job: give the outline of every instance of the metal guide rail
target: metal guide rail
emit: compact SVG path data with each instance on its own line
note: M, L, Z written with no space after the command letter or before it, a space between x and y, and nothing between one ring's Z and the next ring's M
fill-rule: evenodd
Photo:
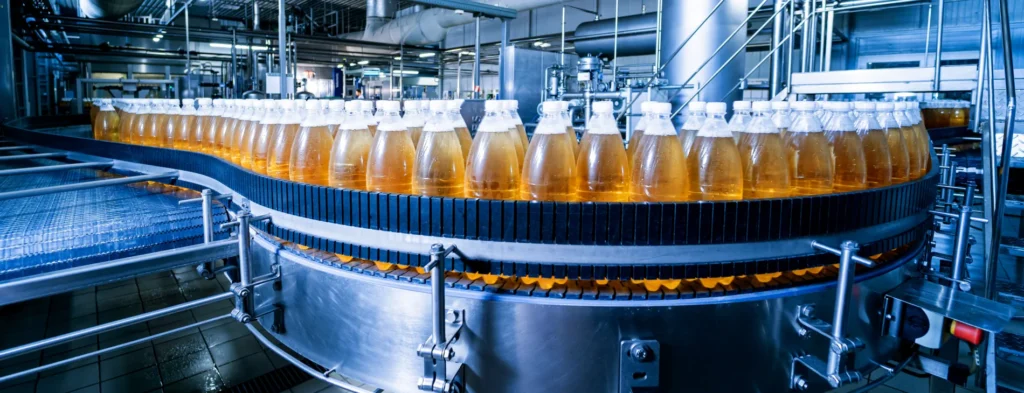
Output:
M37 131L53 119L26 118L5 125L9 137L27 143L197 174L212 179L251 202L254 214L272 214L272 221L257 226L287 240L357 257L420 267L430 263L425 245L452 240L459 250L443 260L446 271L582 278L687 278L775 272L829 264L823 253L809 246L812 240L834 243L848 239L857 240L866 252L884 252L919 238L935 194L936 170L913 182L857 192L783 199L718 202L652 203L567 203L439 198L348 190L290 182L259 175L212 156L191 152L118 143ZM204 185L178 182L201 189Z

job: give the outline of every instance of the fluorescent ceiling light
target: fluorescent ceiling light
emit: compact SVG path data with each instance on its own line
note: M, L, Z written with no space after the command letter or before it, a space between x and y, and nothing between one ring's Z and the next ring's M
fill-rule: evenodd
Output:
M539 47L544 45L546 43L542 41L537 41L533 43L533 46L537 46Z
M426 52L419 54L420 59L421 58L425 58L434 57L436 54L433 52Z
M392 71L394 74L403 75L417 75L420 73L416 70L394 70Z
M337 64L337 68L343 68L346 66L343 64Z
M543 42L541 46L540 44L540 47L545 48L549 47L552 45L549 43L545 42L544 44Z
M360 65L365 65L369 64L369 61L367 60L363 60L356 63Z
M392 59L396 60L402 60L402 57L401 56L397 56Z
M159 42L160 40L160 38L158 37L154 37L151 39L155 42Z
M249 46L245 45L235 45L235 49L245 50L249 50L264 51L270 49L266 46L261 46L255 45L250 48ZM210 47L217 48L224 48L229 49L233 46L231 44L223 43L209 43Z
M357 65L356 63L350 63L349 66L353 66L353 67Z
M162 38L165 36L162 34L158 34L154 36L157 38Z
M475 53L470 51L461 51L463 52L459 52L459 55L471 56L475 56Z

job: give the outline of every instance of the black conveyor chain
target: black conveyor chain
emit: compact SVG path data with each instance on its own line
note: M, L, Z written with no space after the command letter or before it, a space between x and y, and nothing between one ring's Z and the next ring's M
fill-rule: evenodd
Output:
M680 245L744 243L836 234L882 224L920 214L934 203L938 175L936 168L920 180L883 188L848 193L769 200L663 203L619 203L508 201L428 197L348 190L292 182L259 175L216 157L200 153L103 141L31 130L39 127L74 124L54 124L54 119L27 118L8 123L4 129L7 136L30 144L192 172L214 178L253 202L274 210L305 218L361 228L418 235L503 242L610 246L619 245ZM834 256L813 256L752 263L744 262L665 266L634 265L581 267L553 264L508 263L499 261L466 265L456 258L448 260L449 269L536 276L668 278L721 276L778 271L834 263ZM362 258L419 266L426 264L426 255L408 254L331 242L271 226L268 232L290 241ZM862 246L863 255L885 251L921 238L924 229L908 232L904 242L885 240Z

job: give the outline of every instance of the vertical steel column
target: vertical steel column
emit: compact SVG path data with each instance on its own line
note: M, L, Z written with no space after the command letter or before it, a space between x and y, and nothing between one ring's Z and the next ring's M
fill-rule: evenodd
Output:
M661 65L661 55L662 39L663 7L663 0L658 0L657 7L657 12L656 16L657 20L656 25L656 47L654 71L659 74L662 68ZM563 32L565 23L564 18L564 6L563 9ZM653 78L656 80L660 75L655 74ZM648 99L651 99L650 94L649 95Z
M800 72L810 72L809 62L810 54L809 48L813 33L811 29L813 25L811 17L811 5L814 0L804 0L802 11L803 27L801 30L801 63Z
M769 98L773 97L778 93L780 84L781 51L776 50L771 55L770 66L769 89ZM784 1L775 0L773 6L776 15L773 21L771 43L771 48L776 48L781 40L783 32L783 16L780 8L784 6Z
M615 0L613 43L612 75L611 91L617 91L617 53L618 43L619 21L619 0Z
M473 81L473 98L478 99L480 98L480 79L481 65L480 61L481 55L481 21L479 15L475 19L475 42L474 47L475 53L474 58Z
M203 230L203 239L204 243L209 243L213 241L214 234L213 221L213 214L212 210L213 206L213 195L211 189L203 189L201 192L201 206ZM200 275L213 274L213 262L205 262L199 267Z
M957 226L957 229L955 233L953 263L951 277L953 281L950 285L955 289L962 277L963 268L967 255L967 251L968 240L970 236L970 226L974 193L974 183L969 181L966 185L964 200L960 210Z
M930 33L932 13L933 5L929 3L928 8L926 23L926 38L924 54L923 58L920 64L923 66L927 63L927 59L930 48Z
M938 92L940 88L940 70L942 51L943 40L944 10L944 0L938 0L937 19L937 25L936 48L934 63L934 70L933 91Z
M186 54L186 70L185 74L189 77L189 88L191 88L191 58L190 54L191 50L190 41L190 17L189 13L190 3L186 3L184 11L185 23ZM129 69L129 78L131 78L131 72Z
M284 99L287 98L287 83L286 78L287 74L286 31L287 23L285 11L285 0L278 0L278 46L279 66L280 98Z
M236 29L232 27L232 36L231 59L231 70L230 74L231 76L232 92L231 97L235 98L239 97L238 83L237 70L237 38Z
M237 219L239 223L238 228L238 241L239 253L238 257L239 271L239 281L242 286L248 287L251 283L252 275L250 263L250 235L249 231L250 225L250 221L252 217L248 210L244 210L237 214Z
M559 64L564 67L565 63L565 38L566 30L565 32L566 18L566 8L563 4L561 11L561 23L560 53L560 59Z
M793 65L795 61L794 56L793 58L796 38L795 35L795 23L796 15L795 0L791 0L789 3L788 26L787 32L789 38L787 44L786 71L786 81L787 89L791 84L793 69Z
M430 270L431 278L431 288L432 298L431 302L432 326L432 334L434 343L439 349L446 342L445 322L444 318L445 314L445 300L444 277L443 267L444 263L444 249L442 245L438 244L431 245L430 263L432 266ZM435 369L438 375L434 378L446 379L446 361L436 361Z
M980 31L981 35L979 42L981 43L979 50L978 65L978 77L977 75L978 86L976 90L977 94L972 94L972 103L974 106L972 113L976 114L971 120L971 124L970 129L978 133L982 133L979 129L981 115L983 108L985 85L987 55L985 42L988 34L987 32L991 30L988 20L983 20ZM983 194L988 195L992 195L987 192L987 186L983 186ZM991 173L990 168L984 173Z
M438 99L445 99L444 94L445 68L445 64L443 59L444 55L444 51L438 51L435 57L438 65L438 87L437 89Z
M840 246L841 251L837 286L831 335L833 343L841 342L844 338L845 332L845 323L848 299L853 293L855 263L852 258L859 248L858 243L851 241L844 241ZM843 353L838 346L833 344L830 348L827 363L828 376L838 374L843 357Z
M815 68L815 55L817 43L817 0L805 0L810 3L810 10L806 17L810 18L808 22L809 28L808 36L809 44L806 52L808 67L807 72L814 72Z
M825 28L823 31L824 40L822 45L824 49L823 53L822 70L827 73L831 68L831 62L833 39L833 34L832 33L835 15L833 9L828 9L823 15Z
M452 99L457 99L461 97L462 62L461 58L463 53L459 52L457 56L457 74L455 92L455 97Z
M507 80L508 76L506 69L508 65L508 58L509 34L510 34L508 21L502 18L501 23L501 45L499 55L499 95L501 99L512 99L508 95L508 85L511 82Z

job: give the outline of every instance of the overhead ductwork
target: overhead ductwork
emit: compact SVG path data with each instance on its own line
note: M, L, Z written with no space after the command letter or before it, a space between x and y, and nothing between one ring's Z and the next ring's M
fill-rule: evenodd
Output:
M74 16L83 18L113 20L118 19L137 9L142 4L143 0L57 0L56 3L59 8L59 14L67 16Z
M342 35L341 38L393 44L426 45L442 41L450 28L474 22L474 16L469 13L464 13L442 8L434 8L395 19L390 18L395 14L395 4L393 0L367 0L367 27L365 31ZM481 3L511 8L520 11L560 3L564 0L482 0Z

